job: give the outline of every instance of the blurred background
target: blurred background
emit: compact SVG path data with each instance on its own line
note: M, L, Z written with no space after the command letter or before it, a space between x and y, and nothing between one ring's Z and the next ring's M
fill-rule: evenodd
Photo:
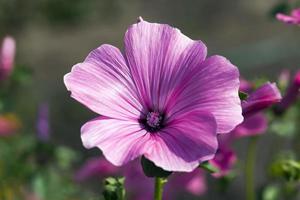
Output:
M240 69L242 77L252 80L267 78L271 81L276 81L281 70L285 68L295 71L299 66L300 61L299 50L300 39L299 35L300 31L299 27L288 26L275 20L273 15L274 7L285 1L275 0L264 1L260 0L184 0L148 0L49 0L0 0L0 34L1 38L7 35L13 36L16 40L17 47L15 65L25 67L33 77L27 82L14 91L15 110L25 128L22 132L34 132L39 104L46 102L49 106L51 143L55 145L62 145L79 152L81 156L71 167L75 169L80 166L84 159L96 155L100 155L100 151L83 149L80 138L80 126L96 115L71 98L63 83L63 75L70 71L73 65L83 60L91 50L106 42L123 49L123 37L126 30L129 25L136 22L137 17L141 16L146 20L151 22L166 23L178 28L186 35L193 39L200 39L207 45L209 55L218 54L225 56ZM266 166L276 148L272 144L281 139L268 134L259 141L257 173L257 187L262 187L266 181ZM215 192L214 180L208 177L208 192L200 198L190 197L192 199L243 199L244 195L243 174L241 173L231 184L227 192L219 194ZM94 191L99 195L101 191L97 191L98 185L93 184L81 184L81 189ZM236 146L240 158L244 157L245 153L244 148L246 141L241 140ZM283 146L288 148L289 140Z

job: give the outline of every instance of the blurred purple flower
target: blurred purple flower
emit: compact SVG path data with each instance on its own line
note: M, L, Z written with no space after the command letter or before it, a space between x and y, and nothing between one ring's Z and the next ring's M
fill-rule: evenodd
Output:
M10 75L13 70L14 61L15 55L15 41L12 37L8 36L4 38L0 51L0 80L4 80Z
M280 101L281 99L281 95L275 83L271 83L267 82L256 90L250 94L247 100L243 101L242 104L243 115L245 118L265 109Z
M0 115L0 137L3 137L10 136L16 133L17 131L21 126L21 124L19 120L16 116L17 115L11 114L6 114L4 115Z
M170 179L167 184L166 189L170 191L169 193L175 193L174 197L176 196L176 193L183 192L187 192L195 196L200 196L204 194L207 190L207 188L205 174L203 170L197 169L192 172L188 173L175 173ZM172 198L173 199L175 199L176 198Z
M244 118L244 122L236 127L232 133L234 136L235 137L244 137L262 134L266 132L268 126L268 122L266 117L265 116L262 112L260 112Z
M253 84L248 81L244 79L240 79L240 85L239 90L246 93L250 93L253 89Z
M300 71L298 71L288 87L287 91L282 100L276 107L276 110L275 108L276 113L280 114L282 113L290 107L297 99L299 95L300 85Z
M110 163L103 157L98 157L96 158L92 158L86 161L86 163L81 166L74 176L76 181L81 182L86 181L95 177L99 179L103 179L109 176L116 176L121 174L125 176L125 185L128 197L133 200L153 200L153 192L154 188L152 179L145 176L142 170L140 163L136 160L121 168L116 167ZM164 195L164 199L175 199L176 195L182 192L187 192L194 195L199 196L203 194L206 190L206 184L205 175L202 170L197 169L190 173L174 173L168 181L166 186Z
M299 25L300 25L300 8L298 8L293 10L292 10L290 15L287 15L282 13L278 13L276 16L276 17L278 20L288 24Z
M278 84L280 88L286 88L290 81L290 71L286 69L282 70L279 76L278 80Z
M71 72L64 76L64 82L72 97L102 116L87 123L81 129L83 143L86 148L99 147L109 161L115 165L120 166L142 155L153 162L158 166L168 171L193 171L202 162L213 158L217 148L217 133L228 133L238 125L243 119L238 91L239 87L239 70L225 58L220 56L214 56L206 58L207 50L205 45L200 41L194 41L185 36L177 29L165 24L150 23L140 19L139 23L131 25L125 35L125 54L121 53L119 49L110 45L103 45L90 53L83 63L79 63L73 67Z
M213 174L216 178L219 178L225 176L230 172L237 160L236 154L230 147L233 141L241 137L246 137L255 135L262 134L267 130L267 119L261 111L266 108L280 101L281 97L280 93L278 89L274 83L266 83L254 91L251 83L247 81L242 79L240 87L240 91L245 92L249 94L248 100L242 102L243 113L244 117L244 121L234 129L231 133L224 135L220 135L218 138L219 144L219 148L214 159L210 160L210 163L216 167L220 172Z
M100 158L92 158L86 161L75 174L75 180L79 182L81 182L85 181L94 177L99 178L105 178L105 177L117 175L119 172L121 170L110 163L102 157L98 157Z
M218 169L218 172L212 174L214 177L219 178L223 177L229 174L231 171L237 160L237 158L235 152L228 147L227 147L224 145L219 148L216 154L215 158L209 161L210 163L211 164Z
M37 135L38 139L44 142L46 142L49 140L50 136L49 118L49 105L46 103L44 103L40 105L38 109L38 115L36 127L37 129Z

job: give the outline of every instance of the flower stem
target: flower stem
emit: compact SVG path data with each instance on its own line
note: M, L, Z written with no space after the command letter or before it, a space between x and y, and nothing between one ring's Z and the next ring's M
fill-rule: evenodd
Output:
M254 176L256 153L256 147L258 138L256 137L251 137L249 142L247 155L246 162L245 170L246 180L246 200L255 200L256 198L255 191Z
M163 194L163 188L165 183L167 182L165 178L155 177L155 187L154 196L154 200L162 200Z

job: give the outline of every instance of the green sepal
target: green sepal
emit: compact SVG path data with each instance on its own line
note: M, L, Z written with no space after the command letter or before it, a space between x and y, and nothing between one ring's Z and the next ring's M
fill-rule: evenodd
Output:
M148 177L156 177L165 178L172 174L172 172L163 170L162 168L156 166L154 163L143 156L142 156L141 160L141 164L145 175Z
M204 161L206 162L202 162L199 166L199 168L201 168L205 170L210 173L217 173L219 170L208 162L209 161Z
M239 92L239 97L241 101L242 99L242 101L247 99L249 95L247 93L240 91Z

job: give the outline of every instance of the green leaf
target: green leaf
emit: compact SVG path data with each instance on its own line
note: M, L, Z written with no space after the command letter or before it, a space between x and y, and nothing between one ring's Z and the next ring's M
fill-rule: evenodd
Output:
M240 100L246 100L248 98L248 94L241 91L239 91L239 96Z
M212 165L207 161L204 162L199 165L199 167L209 172L210 173L215 173L219 171L217 168Z
M276 5L271 9L270 14L273 17L275 17L277 13L288 13L289 9L290 11L290 7L288 3L289 2L284 2L280 3Z
M156 177L165 178L172 174L172 172L163 170L163 169L155 165L154 163L143 156L142 156L141 160L141 164L145 175L148 177Z

